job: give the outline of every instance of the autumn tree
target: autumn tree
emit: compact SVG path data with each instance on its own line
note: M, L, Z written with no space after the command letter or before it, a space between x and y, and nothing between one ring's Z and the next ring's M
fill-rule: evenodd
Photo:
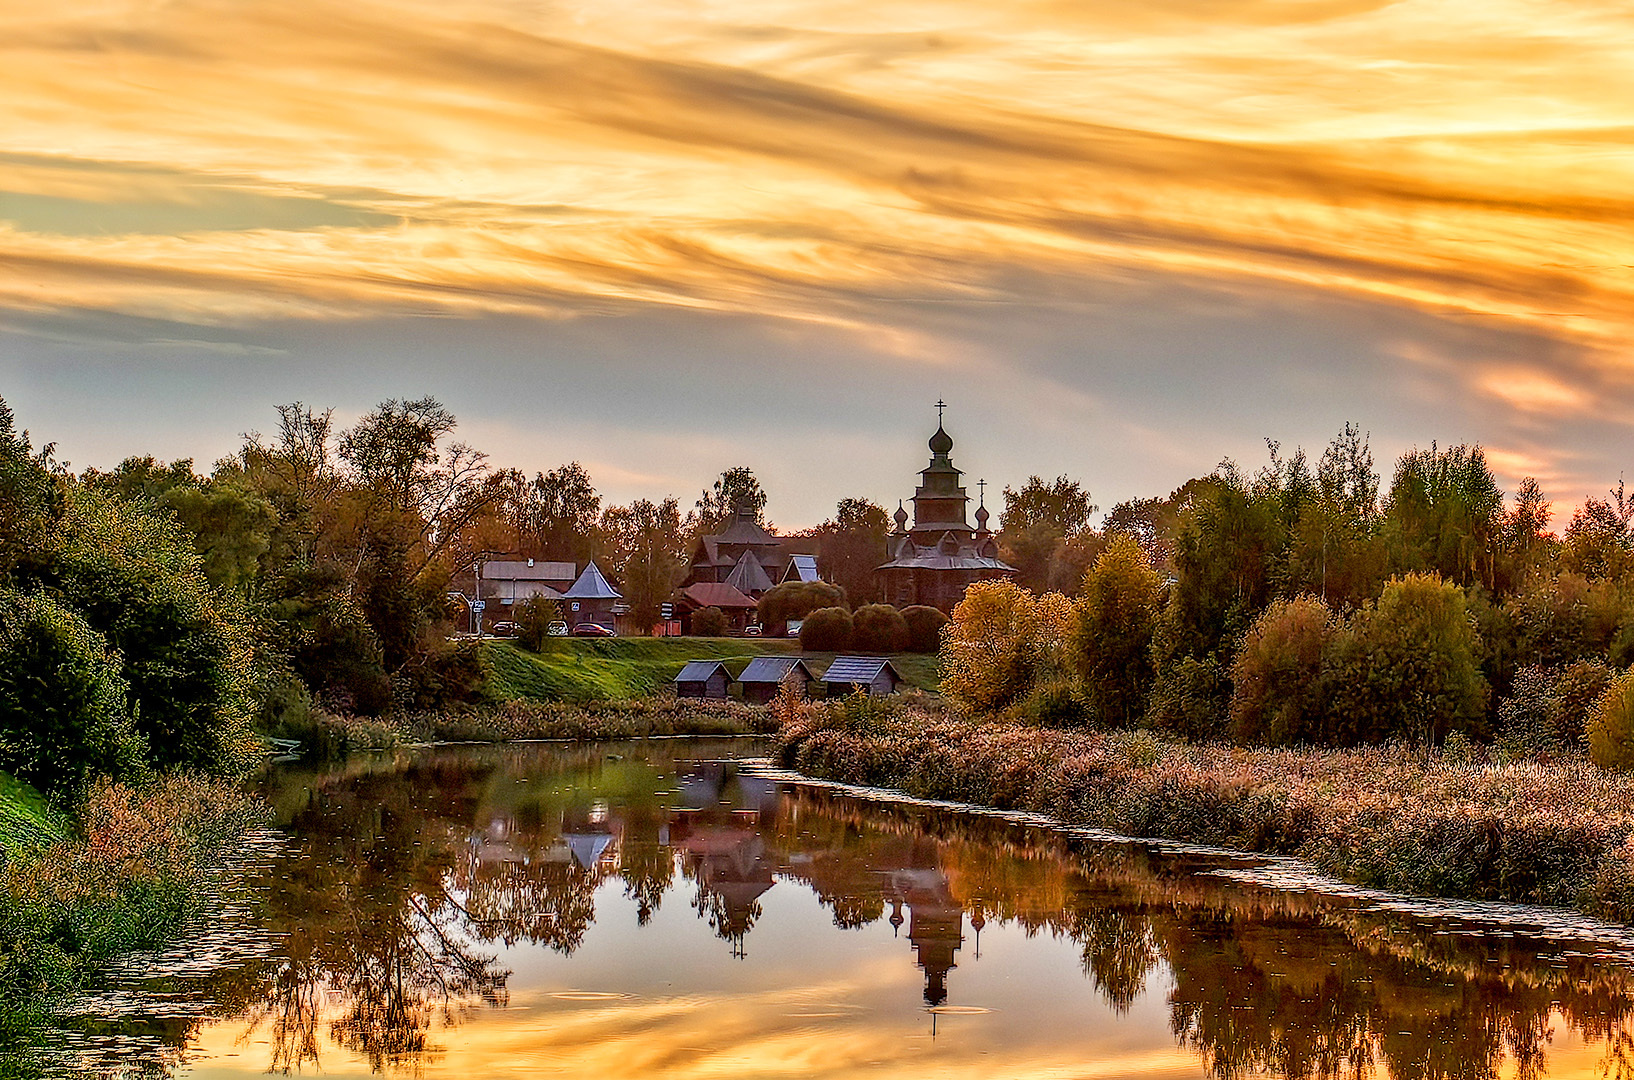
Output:
M1323 695L1323 663L1340 623L1320 598L1304 596L1272 602L1252 623L1230 669L1234 688L1230 709L1231 735L1236 742L1281 745L1322 743L1325 736L1326 702Z
M621 583L625 601L630 605L632 622L643 632L657 623L663 604L685 576L687 541L678 502L673 496L656 503L642 498L626 506L611 506L604 512L601 525L611 548L611 567Z
M518 535L520 553L536 557L569 561L584 565L599 553L599 526L602 501L583 466L575 461L536 475L533 480L520 485L509 510L510 520Z
M837 503L835 516L819 525L814 534L819 550L819 566L822 577L843 588L848 599L855 603L866 603L881 599L880 586L876 569L885 562L890 522L883 508L864 498L844 498Z
M1131 726L1143 715L1154 671L1150 646L1160 607L1162 585L1140 548L1128 536L1114 539L1086 576L1082 598L1078 601L1068 649L1087 704L1096 718L1110 726Z
M1012 581L1000 579L974 582L954 609L940 649L943 692L964 707L977 712L993 712L1021 698L1031 687L1037 675L1040 658L1040 623L1035 596Z
M999 540L1001 556L1018 569L1017 581L1033 590L1042 591L1049 587L1051 563L1062 544L1088 530L1090 516L1097 510L1088 491L1079 483L1063 475L1047 483L1035 474L1018 490L1007 487L1003 490L1004 508L1001 514Z
M1496 557L1503 528L1503 497L1479 445L1461 445L1441 451L1434 442L1428 450L1410 450L1397 461L1395 475L1384 504L1384 526L1391 553L1392 567L1399 572L1429 571L1460 585L1481 584L1491 591L1495 585Z
M763 525L767 495L752 470L744 465L726 469L716 480L711 488L703 491L695 505L695 534L701 536L719 533L740 509L749 513L755 523Z

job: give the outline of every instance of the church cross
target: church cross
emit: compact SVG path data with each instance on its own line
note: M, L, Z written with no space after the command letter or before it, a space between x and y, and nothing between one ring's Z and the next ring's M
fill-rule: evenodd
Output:
M939 427L942 426L943 418L943 411L945 410L946 406L944 401L940 399L934 404L938 411L938 419Z
M985 489L986 483L985 479L980 479L978 482L978 486L981 498L980 499L980 504L985 506Z

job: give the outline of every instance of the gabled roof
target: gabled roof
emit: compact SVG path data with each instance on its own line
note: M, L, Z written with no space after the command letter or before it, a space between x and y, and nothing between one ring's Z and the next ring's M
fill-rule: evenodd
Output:
M724 583L731 585L743 593L752 594L769 590L773 584L758 560L751 552L745 552Z
M593 560L592 560L578 578L562 595L568 599L621 599L622 595L609 584Z
M731 679L729 671L722 662L715 660L693 660L686 663L682 669L672 681L679 683L688 682L707 682L718 670L730 683Z
M481 571L483 580L496 581L570 581L575 578L576 568L574 562L546 561L533 560L531 564L526 560L490 560L482 564Z
M755 657L740 675L738 682L747 683L760 683L773 684L782 682L796 669L800 670L807 681L816 681L816 676L806 664L802 657L789 655Z
M679 592L682 597L699 608L706 607L749 609L755 608L757 602L732 585L722 582L700 582L687 587Z
M781 581L787 582L792 581L811 582L820 580L816 556L807 554L792 554Z
M858 684L871 683L884 671L888 670L896 683L904 681L901 675L888 659L872 657L852 657L842 656L835 659L823 676L823 683Z
M747 515L738 514L725 530L711 537L718 544L760 545L779 545L781 541L762 527Z

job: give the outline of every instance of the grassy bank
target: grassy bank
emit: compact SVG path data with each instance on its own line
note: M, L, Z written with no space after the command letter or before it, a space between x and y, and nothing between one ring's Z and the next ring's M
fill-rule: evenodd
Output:
M32 839L9 848L0 867L0 1075L26 1073L28 1032L39 1022L52 995L78 987L114 955L167 939L187 914L219 853L265 814L265 807L227 782L174 777L140 788L108 783L97 786L78 807L70 836L67 823L54 818L12 781L2 797L10 822L21 820Z
M1345 751L1255 750L1161 740L1146 732L1086 733L967 721L945 711L850 703L802 709L780 732L780 757L786 765L811 775L908 791L914 795L1047 813L1072 823L1108 829L1127 836L1172 839L1299 857L1346 881L1403 892L1567 906L1627 922L1634 917L1634 778L1603 773L1585 761L1487 766L1441 754L1427 761L1395 746Z
M38 790L0 771L0 862L17 852L67 839L69 832L69 823L63 816L48 806L45 798Z
M497 699L542 702L595 702L651 698L667 693L672 679L690 659L719 659L736 677L755 655L800 654L798 641L774 638L639 638L585 639L553 639L542 653L534 654L509 641L488 641L483 652L490 693ZM939 669L935 655L897 654L891 660L913 688L934 692L939 689ZM806 653L807 660L820 676L835 657L835 653Z

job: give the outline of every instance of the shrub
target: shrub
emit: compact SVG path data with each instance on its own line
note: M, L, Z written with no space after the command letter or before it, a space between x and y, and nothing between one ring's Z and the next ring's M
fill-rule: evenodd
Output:
M924 605L913 605L900 610L908 631L908 651L923 653L934 653L939 650L942 630L948 623L948 617L936 608Z
M1029 591L1007 580L990 580L973 583L955 609L941 644L942 690L948 696L971 710L994 711L1021 699L1031 686L1039 665L1039 620L1036 600Z
M791 581L775 586L760 597L757 607L757 617L767 630L774 633L783 631L790 620L802 619L811 612L826 607L846 607L846 595L844 589L837 585L822 581L808 582Z
M841 652L851 648L854 627L851 613L842 607L829 607L817 609L808 614L802 623L799 638L803 650Z
M122 776L139 769L145 756L141 739L134 732L127 706L128 687L104 639L80 617L46 596L0 595L0 767L50 793L76 793L97 775Z
M1620 674L1605 690L1587 724L1586 737L1591 760L1601 768L1621 772L1634 771L1634 671Z
M1224 735L1232 694L1232 685L1225 669L1216 657L1211 655L1202 659L1186 656L1174 658L1158 667L1148 700L1146 719L1149 726L1157 730L1188 739L1212 739Z
M514 619L517 625L519 642L526 648L536 653L541 652L550 641L549 626L551 622L564 621L561 606L557 601L540 596L531 596L516 607Z
M1161 584L1140 547L1127 535L1116 536L1085 577L1082 597L1077 606L1078 617L1068 645L1090 709L1106 724L1128 726L1142 718L1153 675L1151 645L1159 608Z
M1338 628L1331 612L1322 600L1307 596L1273 602L1254 620L1230 669L1233 688L1230 709L1230 730L1233 741L1277 745L1320 742L1323 737L1324 706L1322 678L1323 658Z
M691 630L695 636L713 637L724 636L728 631L729 620L719 607L709 606L694 612L691 618Z
M1340 743L1381 742L1395 738L1436 744L1450 731L1476 729L1484 719L1488 687L1477 666L1478 639L1467 613L1463 590L1433 574L1410 574L1388 581L1377 601L1358 610L1347 629L1332 638L1326 667L1335 693L1330 706L1329 740Z
M908 646L909 632L905 618L894 607L884 604L873 604L860 607L853 613L853 648L859 651L879 653L893 653L902 651Z
M181 765L217 770L231 766L249 748L250 664L245 632L225 616L221 601L199 571L199 559L172 523L91 492L75 490L54 538L51 575L65 602L101 633L122 659L122 674L129 685L136 728L146 741L154 763L162 767Z
M1598 661L1580 661L1559 672L1536 666L1521 669L1514 679L1510 695L1501 702L1498 711L1498 741L1502 750L1509 755L1528 756L1568 754L1583 747L1586 719L1596 708L1600 698L1615 677L1613 669Z

